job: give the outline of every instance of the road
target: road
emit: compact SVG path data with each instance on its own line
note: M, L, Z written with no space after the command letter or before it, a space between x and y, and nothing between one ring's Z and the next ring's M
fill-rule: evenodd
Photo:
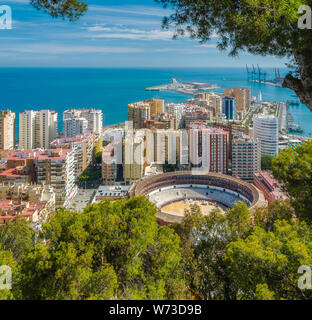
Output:
M71 210L74 210L81 211L90 203L92 199L91 198L96 190L97 189L78 189L78 191L75 196L70 203L67 208Z

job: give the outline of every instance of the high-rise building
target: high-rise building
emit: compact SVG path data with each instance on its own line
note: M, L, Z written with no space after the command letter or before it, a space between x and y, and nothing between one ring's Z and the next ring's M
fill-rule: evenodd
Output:
M123 171L124 180L129 183L131 183L140 179L141 179L144 174L145 156L145 130L138 130L135 134L132 132L127 132L124 142Z
M179 129L183 128L184 124L185 124L184 117L186 109L186 107L184 104L180 104L170 103L171 104L166 104L165 107L166 112L170 114L174 117L174 129Z
M151 163L162 165L166 163L176 165L176 164L187 165L188 163L188 136L186 130L150 130L146 132L146 160L148 164L153 164Z
M222 113L224 113L226 117L227 120L236 120L237 118L237 103L236 98L235 98L231 96L224 96L222 99Z
M35 163L37 183L43 185L47 184L52 186L56 195L56 207L68 206L68 201L74 196L76 191L75 180L75 154L73 150L69 149L51 149L40 152L35 159Z
M129 104L128 107L128 121L132 121L133 123L133 128L136 129L142 129L144 126L144 121L146 121L151 120L153 116L156 116L164 112L164 100L154 99L149 99L151 100L142 101L134 103Z
M151 119L150 112L150 106L148 103L144 102L139 102L137 103L129 104L128 107L128 121L133 122L133 128L135 129L139 129L143 128L144 124L144 121L150 120Z
M235 88L225 89L224 92L224 96L231 96L237 99L237 112L241 112L244 113L248 110L250 106L251 96L251 91L250 87L243 87L241 88Z
M19 149L24 150L29 150L37 148L48 148L50 143L55 137L57 133L57 114L55 111L47 110L34 111L32 110L28 110L19 114Z
M66 120L71 119L85 119L87 124L86 128L84 123L83 125L83 132L78 132L75 134L82 134L86 133L86 129L100 136L102 135L103 121L103 115L101 110L97 110L92 108L90 109L69 109L63 112L63 122L64 124ZM74 127L78 124L71 123Z
M78 135L85 134L87 131L88 125L88 121L84 118L71 118L63 120L63 131L64 135L66 138L70 138L74 137Z
M102 174L103 184L106 185L112 185L116 182L118 173L118 169L117 158L115 152L115 143L113 142L107 145L103 150L102 155Z
M201 168L210 172L213 172L227 174L228 170L229 144L229 133L221 129L215 128L207 128L203 126L199 126L193 125L189 131L189 153L190 163L192 167Z
M41 110L37 112L36 111L35 122L35 148L42 148L46 149L50 147L49 146L50 142L54 139L57 133L57 113L53 111L47 110Z
M234 137L232 144L232 175L241 179L252 182L254 179L254 174L260 171L261 167L261 160L260 141L258 140L242 134L242 135Z
M92 163L94 156L94 134L89 133L82 135L77 135L72 138L60 138L56 139L50 143L50 149L73 149L75 156L75 172L76 176L85 171L88 166Z
M10 150L14 149L15 145L15 113L14 113L9 110L5 110L5 111L1 110L0 113L0 150Z
M24 150L30 150L34 148L35 144L35 121L36 111L31 110L27 110L22 113L19 114L19 149Z
M155 115L157 115L164 112L164 100L156 99L150 99L146 101L150 106L150 115L151 117Z
M219 113L222 113L222 98L220 94L217 94L213 92L208 92L204 93L199 93L195 95L195 99L204 100L206 100L208 104L208 106L212 108L214 112L214 116L215 115ZM204 107L204 103L202 102L198 104Z
M253 119L254 133L254 137L260 141L261 149L261 156L265 155L274 156L279 153L278 152L279 135L278 128L278 118L272 115L259 114L254 115Z

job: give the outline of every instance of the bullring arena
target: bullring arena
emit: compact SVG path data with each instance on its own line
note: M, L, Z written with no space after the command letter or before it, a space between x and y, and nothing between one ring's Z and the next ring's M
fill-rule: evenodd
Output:
M224 212L228 209L233 207L237 202L244 201L251 210L267 205L265 199L262 193L253 185L231 176L216 173L202 174L196 174L190 171L179 171L146 177L131 186L129 191L130 197L136 196L145 195L157 206L158 210L157 218L160 224L165 224L178 223L182 221L185 209L189 209L195 204L199 205L203 214L206 215L216 208L220 209Z

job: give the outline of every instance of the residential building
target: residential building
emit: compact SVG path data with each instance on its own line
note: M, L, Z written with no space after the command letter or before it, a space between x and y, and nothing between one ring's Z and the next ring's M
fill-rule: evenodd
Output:
M173 116L175 120L174 127L176 130L183 128L185 123L184 117L186 109L186 105L182 104L169 103L171 104L165 104L165 111Z
M150 108L150 115L151 117L155 115L157 115L164 112L164 100L156 99L150 99L146 101L149 104Z
M86 133L88 128L88 121L84 118L70 118L72 119L67 119L63 120L63 131L64 135L66 138L70 138L74 137L78 135L82 135Z
M261 171L257 173L255 173L254 180L254 184L263 192L265 197L269 204L273 203L276 200L284 200L288 199L288 196L284 193L282 189L282 185L276 180L275 180L271 172L265 171Z
M83 121L78 124L73 121L67 124L68 128L68 135L72 131L71 135L64 136L68 137L72 137L78 134L82 134L86 133L86 129L87 130L97 135L101 136L103 128L103 114L101 110L90 108L92 109L69 109L63 112L63 127L65 121L69 119L84 119L87 121L87 125ZM73 128L71 130L70 127L72 124ZM77 132L78 128L80 129L80 132Z
M0 225L4 224L11 220L16 218L34 222L38 221L45 222L49 214L55 210L55 194L52 187L48 186L43 186L24 184L0 184Z
M50 149L43 151L39 152L35 160L36 173L37 183L43 185L47 184L52 186L55 192L56 196L56 206L58 207L67 206L69 201L74 196L76 192L75 179L75 154L73 150L69 149Z
M19 183L29 184L33 182L34 178L33 172L31 168L30 167L22 166L17 166L19 167L7 169L0 173L0 183L13 184L21 184Z
M31 203L27 202L15 203L11 200L0 200L0 227L15 219L24 220L31 222L45 221L48 215L51 211L47 203L43 202L44 203Z
M224 92L224 96L231 96L235 98L236 98L237 104L237 112L240 113L244 114L250 107L251 97L251 88L249 87L244 87L240 88L235 88L225 89Z
M25 167L29 170L30 180L33 183L52 186L56 195L56 206L59 207L66 206L75 193L76 192L75 179L75 154L73 150L69 149L51 149L43 150L37 149L39 150L19 151L8 157L7 162L8 169L18 169L18 167ZM21 179L19 182L25 183L25 181Z
M166 163L175 165L177 164L184 165L188 165L188 136L186 130L174 130L154 130L146 132L146 162L149 164L162 165Z
M55 137L57 133L57 112L50 110L40 110L38 111L28 110L19 114L19 150L29 150L39 148L48 148L50 143Z
M185 128L189 128L192 122L197 121L203 121L212 120L213 116L212 112L208 112L207 110L199 110L195 111L191 110L187 110L185 113Z
M257 114L253 116L254 137L259 139L261 147L261 156L265 155L274 156L279 153L278 152L279 135L278 128L278 118L272 115L261 114Z
M144 125L144 121L147 121L151 119L150 106L147 102L139 102L137 103L133 103L128 105L128 121L133 122L133 129L142 129Z
M75 175L77 176L84 171L85 171L88 166L93 162L94 158L94 134L88 133L84 134L79 134L74 137L70 138L62 138L56 139L50 143L50 149L71 149L74 151L75 157L74 155L75 161Z
M142 101L134 103L129 104L128 107L128 121L132 121L133 123L133 128L136 129L142 129L145 121L151 120L153 116L156 116L164 112L164 100L154 99L149 99L151 100Z
M123 171L123 175L124 179L127 183L131 183L136 181L142 178L144 174L145 164L145 130L138 130L135 134L131 131L127 132L124 142Z
M191 166L196 168L200 168L209 172L213 172L227 174L228 170L229 146L229 133L221 129L215 128L208 128L202 125L193 124L189 130L189 157Z
M47 202L51 203L52 208L55 204L55 195L54 191L52 187L47 185L41 186L42 185L19 184L6 184L2 183L4 184L0 184L0 200L12 200L15 202L28 201L32 203Z
M115 147L118 142L112 142L107 145L103 150L102 155L102 174L103 184L106 185L113 185L116 181L117 180L118 168L117 158L115 152Z
M14 113L9 110L1 110L0 113L0 150L13 150L15 147L15 113Z
M232 175L241 179L251 182L254 180L254 174L261 170L261 160L260 141L242 134L234 138L232 142Z

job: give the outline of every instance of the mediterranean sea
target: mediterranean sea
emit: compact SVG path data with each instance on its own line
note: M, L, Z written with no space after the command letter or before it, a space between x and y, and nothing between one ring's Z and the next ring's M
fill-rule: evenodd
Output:
M98 108L103 110L104 126L122 122L127 120L127 105L132 102L153 98L159 98L164 99L166 103L173 102L181 103L192 96L173 92L164 91L160 92L144 90L148 87L170 83L172 78L176 78L181 81L204 82L215 84L221 88L214 90L221 93L226 88L246 86L251 86L253 96L257 96L261 90L263 100L278 101L297 100L292 96L293 92L287 89L247 81L246 68L160 68L122 69L114 68L110 69L66 68L0 68L0 109L10 109L17 114L28 109L51 109L58 112L59 122L59 131L62 131L62 112L69 108ZM303 135L307 135L312 132L312 112L305 106L301 104L289 107L295 122L304 129ZM274 68L263 68L268 74L267 79L274 78ZM280 70L282 75L287 74L287 68ZM18 134L18 120L17 118L16 129Z

